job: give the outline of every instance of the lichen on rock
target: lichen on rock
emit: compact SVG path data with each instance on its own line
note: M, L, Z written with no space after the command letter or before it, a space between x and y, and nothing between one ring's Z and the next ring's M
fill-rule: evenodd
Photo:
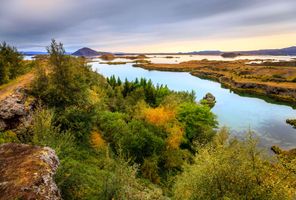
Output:
M53 177L59 165L59 161L55 151L47 147L41 147L22 144L7 143L0 145L0 200L23 199L40 199L57 200L61 199L59 190L53 179Z

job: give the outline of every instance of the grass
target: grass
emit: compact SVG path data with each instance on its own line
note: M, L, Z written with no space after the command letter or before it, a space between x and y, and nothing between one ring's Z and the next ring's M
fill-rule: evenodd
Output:
M22 87L26 86L33 80L34 74L34 70L32 69L27 73L16 78L17 79L12 80L9 82L0 86L0 100L6 99L5 98L13 93L15 89L19 88L17 87Z

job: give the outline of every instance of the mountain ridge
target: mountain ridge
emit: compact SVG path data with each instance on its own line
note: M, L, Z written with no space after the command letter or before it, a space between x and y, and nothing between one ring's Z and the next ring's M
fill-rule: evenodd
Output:
M217 50L213 51L200 51L188 52L188 54L194 54L201 55L205 55L205 53L210 53L206 55L220 55L224 53L234 53L240 55L267 55L282 56L286 55L287 56L292 56L296 55L296 46L292 46L290 47L283 48L277 49L261 49L257 50L239 51L221 51Z

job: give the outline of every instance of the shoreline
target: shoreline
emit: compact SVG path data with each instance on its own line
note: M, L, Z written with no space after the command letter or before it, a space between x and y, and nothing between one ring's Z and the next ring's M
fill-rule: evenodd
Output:
M204 79L208 79L220 83L222 87L224 87L240 95L243 94L253 95L268 102L280 103L296 108L296 83L291 81L285 81L281 82L273 81L264 81L258 78L256 80L252 79L242 78L246 74L248 75L261 70L269 69L270 74L267 74L271 77L276 77L278 72L278 71L288 73L286 74L296 73L296 67L292 66L292 67L277 66L251 65L245 64L243 60L239 61L211 61L204 60L200 61L194 61L184 62L177 64L158 64L148 63L134 64L133 67L138 67L150 70L178 72L188 72L192 75ZM239 68L243 75L238 75L233 73L234 68ZM227 67L220 67L224 65Z

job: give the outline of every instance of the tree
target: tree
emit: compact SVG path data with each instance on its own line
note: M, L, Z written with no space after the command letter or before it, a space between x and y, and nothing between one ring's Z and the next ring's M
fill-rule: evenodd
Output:
M65 55L65 51L62 44L52 40L51 45L47 48L49 55L49 63L51 67L50 82L47 95L44 99L50 106L58 107L63 108L70 105L74 105L85 104L87 100L88 88L88 74L90 70L83 59L71 57L67 55Z
M9 45L5 42L4 42L0 44L0 84L6 83L8 81L15 78L23 72L23 66L22 62L23 58L22 54L18 52L16 48Z
M0 84L3 84L8 82L10 78L8 77L10 76L9 71L9 66L5 61L2 55L0 55Z
M161 106L162 107L152 108L147 108L143 111L144 113L145 120L150 123L157 126L162 126L166 125L166 124L174 119L175 119L175 114L174 110L170 110L166 109L165 108Z
M47 95L49 83L49 78L46 72L46 70L44 66L39 63L39 64L36 69L35 74L35 79L32 81L31 86L31 90L33 94L34 95L40 98L44 97Z

